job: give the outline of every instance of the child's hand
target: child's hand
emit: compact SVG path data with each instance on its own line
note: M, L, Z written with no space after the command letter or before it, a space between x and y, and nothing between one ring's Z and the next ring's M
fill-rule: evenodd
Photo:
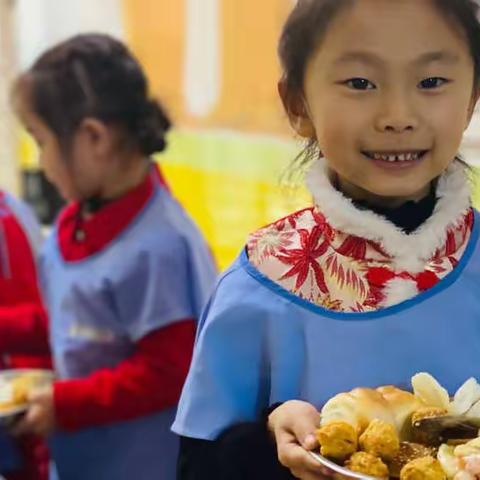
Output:
M55 428L55 414L53 392L53 387L50 386L32 393L29 397L29 408L23 417L13 429L13 434L17 436L28 434L32 434L42 436L46 436L52 433Z
M315 437L315 431L318 427L320 422L320 415L314 406L308 403L294 400L286 402L271 413L268 420L268 427L274 436L277 446L278 457L281 464L288 468L296 478L303 480L317 480L325 477L323 467L310 457L306 450L312 450L318 447L318 443Z

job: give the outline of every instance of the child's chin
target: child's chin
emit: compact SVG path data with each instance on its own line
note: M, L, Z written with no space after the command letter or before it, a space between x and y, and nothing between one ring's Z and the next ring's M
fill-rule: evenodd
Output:
M77 194L74 192L64 191L60 190L60 194L63 199L67 202L71 202L80 201L82 200L81 196Z

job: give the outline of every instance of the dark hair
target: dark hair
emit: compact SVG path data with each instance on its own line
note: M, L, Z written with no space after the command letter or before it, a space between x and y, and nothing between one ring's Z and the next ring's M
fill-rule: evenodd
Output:
M299 90L303 88L305 68L310 57L324 36L329 25L340 10L352 4L354 0L299 0L289 16L284 26L280 39L278 51L284 74L284 79L288 88ZM480 24L478 20L479 7L475 0L433 0L435 5L445 14L462 27L468 41L475 68L475 83L477 87L480 83Z
M353 4L354 0L299 0L289 16L284 26L279 43L278 51L283 71L282 83L288 94L303 93L305 69L310 58L324 37L329 25L341 10ZM474 89L480 89L480 39L479 6L475 0L433 0L435 6L450 19L456 22L463 30L469 45L474 64ZM309 139L304 150L296 159L302 166L318 155L318 146L315 139Z
M171 125L169 118L159 103L149 97L147 80L139 63L124 44L108 35L100 34L83 34L71 38L53 47L40 56L29 70L21 76L17 82L17 89L28 84L29 106L47 125L58 137L62 146L67 148L76 129L84 118L91 117L123 129L127 136L126 139L144 154L149 155L164 150L166 143L165 136Z

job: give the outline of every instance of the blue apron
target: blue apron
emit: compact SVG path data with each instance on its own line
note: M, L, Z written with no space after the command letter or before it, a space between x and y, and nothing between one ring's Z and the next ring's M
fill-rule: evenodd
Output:
M256 420L266 406L291 399L302 399L320 407L335 394L360 386L372 387L387 384L409 387L411 376L420 371L430 372L453 393L470 375L480 379L480 248L477 243L479 232L479 217L477 213L469 244L458 266L436 286L412 299L395 306L369 313L350 313L332 312L295 296L267 278L249 263L244 252L221 279L207 309L202 316L192 364L181 398L173 430L180 435L202 439L214 439L227 427L237 422Z
M81 261L65 262L59 251L55 231L46 243L40 264L42 288L50 316L51 341L56 372L60 379L82 378L99 369L113 367L133 353L136 342L150 332L187 318L198 318L202 307L211 292L216 276L215 268L209 251L200 234L178 203L164 189L156 188L155 193L135 219L104 250ZM82 430L73 434L59 433L53 436L50 445L60 480L148 480L155 479L174 480L178 439L169 431L176 411L172 408L149 416L108 426Z

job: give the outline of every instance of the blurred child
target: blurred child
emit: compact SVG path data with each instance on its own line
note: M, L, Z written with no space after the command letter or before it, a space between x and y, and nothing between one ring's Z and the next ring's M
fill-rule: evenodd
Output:
M195 322L217 276L211 255L197 228L166 189L150 159L151 154L164 150L170 122L160 105L148 97L146 78L139 64L123 44L106 35L80 35L59 44L42 55L28 71L19 78L14 91L14 101L20 118L40 148L40 162L48 178L71 203L62 212L43 251L40 268L42 288L50 320L50 336L57 379L52 388L32 396L30 409L18 430L53 435L51 441L52 454L60 478L69 480L174 479L177 440L169 430L190 361L195 332Z
M0 363L0 369L38 368L43 369L51 368L46 325L46 319L41 302L37 278L36 260L42 241L40 226L29 207L6 192L0 191ZM48 454L46 446L39 438L29 437L21 437L13 444L2 429L0 444L0 472L9 480L46 480L48 476Z

